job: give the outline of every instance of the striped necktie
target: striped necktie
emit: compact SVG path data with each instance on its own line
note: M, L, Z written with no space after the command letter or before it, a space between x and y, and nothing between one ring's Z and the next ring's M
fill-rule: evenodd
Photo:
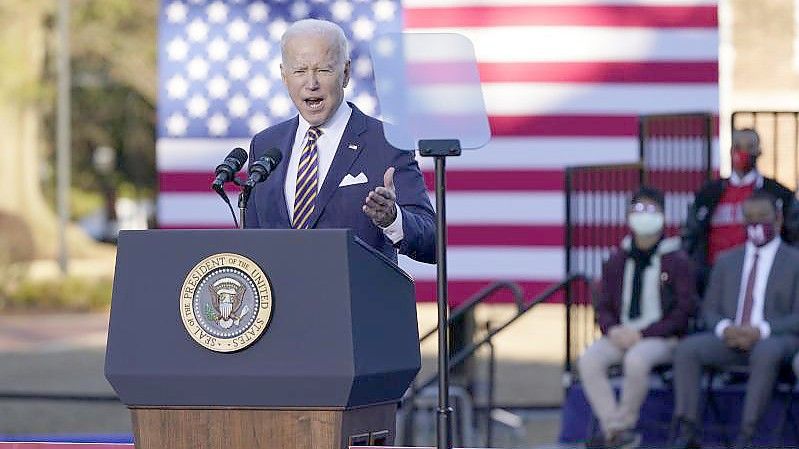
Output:
M316 127L310 127L307 133L307 140L300 157L297 174L293 218L292 223L292 227L296 229L306 229L309 224L309 220L314 210L318 187L318 155L317 140L322 133L320 129Z

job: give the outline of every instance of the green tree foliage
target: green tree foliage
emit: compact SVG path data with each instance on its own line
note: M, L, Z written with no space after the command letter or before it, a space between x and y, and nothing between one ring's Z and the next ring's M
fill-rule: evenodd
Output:
M156 75L155 48L157 0L70 0L72 11L71 31L72 89L72 153L74 186L87 190L101 191L101 183L91 163L91 155L97 145L107 145L117 150L117 175L110 181L111 187L134 186L140 195L151 194L154 184L154 135ZM36 257L52 257L56 254L58 229L52 198L47 202L43 190L52 194L54 189L56 58L60 47L56 31L57 0L0 0L0 166L22 168L24 174L7 186L7 191L0 199L0 213L19 218L33 237ZM68 231L71 255L78 256L91 252L93 245L79 232L72 227Z
M155 111L157 78L156 65L156 27L158 3L154 0L72 0L71 44L73 83L72 100L74 186L82 189L97 190L99 186L122 188L143 196L152 196L155 183ZM96 172L92 163L92 153L101 144L116 149L117 161L115 173L111 180L105 179Z

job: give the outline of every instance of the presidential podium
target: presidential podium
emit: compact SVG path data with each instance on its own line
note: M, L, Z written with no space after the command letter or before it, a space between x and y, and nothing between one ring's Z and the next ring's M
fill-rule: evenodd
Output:
M421 367L413 281L396 265L345 230L156 230L122 232L119 238L105 367L106 377L132 415L135 445L139 449L253 449L338 449L353 445L392 445L394 438L396 405Z

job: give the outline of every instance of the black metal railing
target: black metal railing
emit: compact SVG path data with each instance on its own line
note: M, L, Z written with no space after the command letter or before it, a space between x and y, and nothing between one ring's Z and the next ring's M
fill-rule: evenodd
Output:
M569 287L576 283L586 284L589 280L581 274L574 274L569 276L563 281L551 286L529 301L519 300L515 292L521 292L521 288L517 290L513 283L507 283L503 287L512 289L517 306L516 313L504 322L495 327L487 323L485 335L450 356L448 366L449 370L457 367L474 357L479 349L486 345L489 349L489 369L488 402L485 407L486 447L491 447L493 435L491 431L491 413L494 408L494 377L495 364L493 346L493 338L531 310L537 305L549 300L562 291L568 296ZM414 400L422 391L431 386L438 380L437 372L424 381L415 381L403 399L402 405L407 411L406 419L409 424L406 428L410 433L406 431L404 445L413 445L413 418L415 410ZM488 288L482 291L487 295L477 301L474 297L462 307L473 307L487 299L489 291L494 292L499 290ZM458 310L452 313L454 319Z
M451 311L449 318L450 326L464 315L472 310L478 305L484 302L495 294L503 290L509 290L518 309L522 308L524 304L524 292L520 285L514 282L506 281L497 281L487 286L473 295L464 302ZM437 333L438 327L433 327L419 338L420 344Z
M711 113L669 114L643 115L639 117L639 155L643 170L641 181L664 192L666 207L666 235L678 235L680 227L686 220L688 208L693 202L695 192L715 174L712 155L714 138L716 134L716 117Z

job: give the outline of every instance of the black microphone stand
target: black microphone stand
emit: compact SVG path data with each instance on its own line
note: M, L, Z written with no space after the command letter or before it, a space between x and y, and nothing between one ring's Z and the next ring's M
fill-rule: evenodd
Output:
M238 228L243 229L245 228L246 208L247 203L249 199L253 186L249 185L248 183L244 182L237 178L234 178L234 183L241 188L238 198L239 219Z
M459 156L461 152L460 142L456 139L419 140L419 151L421 156L433 157L435 161L436 217L437 302L438 308L438 398L437 421L437 449L452 449L452 431L451 424L453 411L449 404L449 359L448 336L448 304L447 281L447 240L445 195L446 191L446 178L445 161L447 156Z

